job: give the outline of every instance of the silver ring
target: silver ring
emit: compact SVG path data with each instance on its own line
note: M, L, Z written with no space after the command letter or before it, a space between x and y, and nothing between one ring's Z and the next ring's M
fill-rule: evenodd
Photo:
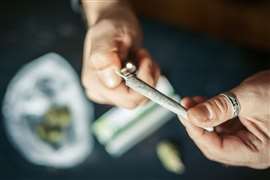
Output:
M233 117L237 117L239 115L241 108L240 104L237 98L233 93L229 92L226 92L224 93L219 94L223 96L230 102L231 106L232 104L233 112Z

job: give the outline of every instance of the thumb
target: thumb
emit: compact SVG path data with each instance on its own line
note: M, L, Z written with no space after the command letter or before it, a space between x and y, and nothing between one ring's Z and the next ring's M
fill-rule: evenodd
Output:
M111 21L103 20L105 21L101 21L90 29L87 34L84 47L85 49L84 54L84 58L86 61L88 68L96 72L97 76L104 86L110 88L114 88L118 86L121 82L121 78L117 75L116 75L115 71L121 69L123 59L126 57L128 51L132 44L131 36L127 33L119 33L119 31Z
M110 88L114 88L118 86L121 82L121 79L115 72L121 68L123 59L125 58L129 47L122 43L116 42L112 42L109 37L108 39L110 40L104 40L104 39L94 43L92 43L90 55L89 59L90 65L91 68L96 71L98 79L107 87Z
M110 88L114 88L118 86L121 82L121 78L118 76L117 76L115 72L121 68L121 64L122 64L118 54L115 52L95 52L95 53L91 55L90 59L91 63L91 66L95 71L99 79L106 87Z
M208 100L189 109L187 113L188 119L195 125L204 128L214 127L227 121L233 118L233 108L231 104L227 98L222 95L218 95Z

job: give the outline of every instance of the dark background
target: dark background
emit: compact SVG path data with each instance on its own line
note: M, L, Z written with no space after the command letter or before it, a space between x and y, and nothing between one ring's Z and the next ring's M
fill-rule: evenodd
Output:
M120 158L112 158L105 152L103 147L96 142L94 151L84 163L74 168L63 170L37 166L29 163L17 152L7 138L3 123L3 117L1 114L0 127L0 180L47 179L53 180L84 179L167 179L213 179L226 180L241 179L245 180L270 179L270 170L253 170L248 168L230 167L207 160L199 151L187 136L183 128L175 118L150 137L145 140ZM269 68L270 57L267 52L235 46L229 42L223 42L216 39L212 39L201 33L193 33L183 29L177 29L145 18L141 18L145 39L145 45L160 65L163 73L167 75L179 95L200 95L211 96L234 87L246 77L260 70ZM46 1L29 0L25 1L13 1L1 1L0 22L0 101L2 101L8 83L22 65L48 52L56 52L67 58L80 75L84 36L86 30L81 15L73 12L68 0ZM161 165L155 153L155 147L159 141L167 138L176 140L180 144L182 156L187 169L183 175L178 176L166 171ZM102 105L95 105L95 118L110 108Z

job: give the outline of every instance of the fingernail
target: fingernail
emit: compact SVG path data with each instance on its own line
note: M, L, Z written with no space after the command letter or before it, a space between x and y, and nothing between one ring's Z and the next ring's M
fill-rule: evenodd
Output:
M115 72L117 70L114 68L108 68L105 70L99 71L98 73L100 77L100 78L104 83L107 87L112 88L113 88L119 85L121 81L121 78L117 76Z
M209 110L208 109L205 105L199 105L195 107L191 109L190 108L189 117L197 121L198 122L207 121L211 119L211 115Z

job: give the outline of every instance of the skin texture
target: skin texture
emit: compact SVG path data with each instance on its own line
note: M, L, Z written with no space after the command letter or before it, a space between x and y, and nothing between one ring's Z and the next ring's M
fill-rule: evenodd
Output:
M211 160L220 162L228 165L245 166L260 169L264 169L270 167L270 82L270 70L258 73L244 81L238 86L231 90L237 97L241 105L241 110L238 118L232 118L233 112L232 107L228 100L223 96L219 95L208 100L200 96L184 98L180 103L188 109L188 118L184 120L180 120L186 129L188 134L206 157ZM215 132L208 132L202 129L206 127L215 127Z
M83 61L82 78L82 83L89 98L98 103L115 105L126 108L134 108L146 102L146 98L125 86L123 81L115 72L124 66L124 62L130 50L135 56L138 72L137 73L139 78L140 78L152 86L155 86L159 76L160 75L159 68L154 62L146 49L141 48L141 43L142 35L136 18L132 12L126 4L120 1L90 1L84 0L83 4L86 16L89 26L91 26L87 32L85 40Z
M270 71L264 71L253 76L244 81L237 87L231 90L237 97L241 105L240 117L232 119L233 112L230 104L225 97L220 95L207 100L200 96L184 98L181 102L188 110L188 114L187 119L180 119L186 129L188 134L205 156L211 160L220 162L229 165L242 166L246 166L259 169L270 167ZM83 5L87 22L89 26L85 39L82 74L82 83L89 98L97 103L114 105L126 108L134 108L146 102L146 98L129 89L124 84L121 78L116 75L115 71L120 69L124 65L124 61L131 50L134 53L138 70L137 76L152 86L155 86L160 74L159 69L147 51L141 47L142 35L139 25L135 16L127 4L119 0L104 1L82 0ZM215 127L215 132L208 132L203 129L207 127Z

